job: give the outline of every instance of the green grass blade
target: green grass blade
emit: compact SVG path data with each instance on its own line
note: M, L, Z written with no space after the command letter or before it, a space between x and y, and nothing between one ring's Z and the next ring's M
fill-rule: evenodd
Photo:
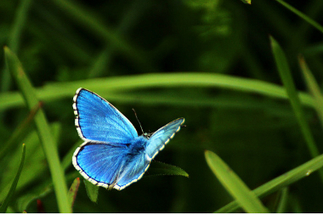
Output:
M263 197L272 193L297 181L312 174L314 172L323 167L323 155L321 155L289 171L259 187L253 190L253 191L257 197ZM228 212L232 212L241 207L239 205L238 201L234 201L216 211L217 212L221 213Z
M11 148L15 146L15 142L16 143L20 141L27 135L27 131L29 131L31 127L30 126L31 123L33 123L33 120L35 115L40 108L41 104L40 102L39 104L38 104L31 110L28 116L15 130L10 137L10 139L3 144L0 151L0 159L7 155Z
M277 42L273 37L270 37L271 45L277 68L288 95L290 99L291 104L297 120L299 124L308 148L312 157L315 157L319 155L319 151L318 150L311 132L307 122L304 115L300 100L297 93L290 70L288 64L287 60L283 51ZM323 170L319 171L322 182L323 180Z
M122 35L118 34L116 30L113 30L108 27L107 24L102 22L98 19L94 18L96 16L88 11L83 7L83 8L79 5L70 1L60 0L54 0L50 1L57 6L75 21L82 25L86 28L91 32L99 37L106 42L107 45L115 47L118 50L122 52L132 60L136 64L142 68L140 69L152 72L156 71L154 67L150 63L151 61L147 59L150 56L145 55L143 51L141 51L139 47L135 47L135 45L131 44L124 39Z
M42 146L48 162L53 182L57 200L60 212L71 212L71 210L68 199L67 194L67 188L62 167L61 166L59 159L56 145L49 128L44 112L41 110L39 110L34 119ZM7 65L9 70L15 79L19 87L22 94L27 105L30 110L39 102L36 95L35 91L23 70L22 66L17 57L5 46L5 56Z
M258 80L251 79L220 74L189 72L184 73L158 74L148 74L128 76L91 79L71 82L57 83L48 84L43 87L36 90L37 97L44 102L71 97L71 95L75 94L75 90L81 86L89 89L107 98L125 101L131 99L125 92L132 90L149 88L164 87L202 87L226 89L251 93L255 93L266 96L283 99L288 99L287 93L283 87L270 83ZM0 94L0 109L5 109L23 105L23 101L20 94L17 92L8 92ZM299 97L303 104L312 107L314 102L312 97L306 93L300 92ZM154 102L159 99L154 97L154 98ZM117 94L122 92L122 94Z
M313 20L309 17L295 8L290 5L282 0L275 0L278 2L289 10L296 14L298 16L303 19L311 25L323 33L323 27L317 22Z
M8 37L8 45L13 52L17 52L19 48L19 45L21 33L25 25L28 10L29 10L31 3L32 0L21 0L19 6L18 6L14 22L12 26L10 34ZM1 85L1 90L2 92L7 91L9 90L11 82L11 78L10 73L7 69L4 69L2 74Z
M227 164L223 162L221 158L214 153L210 151L205 151L205 157L207 162L212 171L226 189L237 201L246 212L258 213L261 212L268 212L267 208L263 206L261 202L256 196L244 183L230 168Z
M277 209L277 213L281 213L285 212L286 204L287 204L288 194L288 187L286 187L282 189L281 195Z
M10 189L8 194L6 198L0 208L0 213L2 213L6 212L8 206L13 197L16 187L18 183L21 172L23 168L25 157L25 144L23 144L22 147L22 155L20 164L16 175Z
M302 71L305 78L306 84L311 94L314 98L314 107L318 115L321 122L322 127L323 125L323 97L321 93L320 89L312 73L307 66L305 61L303 57L301 56L299 56L299 63Z

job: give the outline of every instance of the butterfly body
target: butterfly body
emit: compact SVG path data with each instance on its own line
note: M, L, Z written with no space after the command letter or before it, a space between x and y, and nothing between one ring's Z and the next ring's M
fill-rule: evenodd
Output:
M186 119L180 118L169 123L152 134L144 134L139 136L131 122L111 104L101 97L94 93L85 89L81 88L75 93L73 106L76 117L75 124L80 137L85 141L74 153L72 161L75 168L88 180L94 184L99 186L121 190L140 179L149 167L151 160L159 153L180 128Z

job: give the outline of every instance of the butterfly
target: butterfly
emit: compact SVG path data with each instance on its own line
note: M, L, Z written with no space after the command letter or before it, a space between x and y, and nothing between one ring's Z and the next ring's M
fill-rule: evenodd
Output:
M167 124L151 134L145 133L139 136L135 128L132 124L122 113L106 100L95 93L83 88L79 88L76 93L73 99L73 106L75 117L75 125L79 135L85 142L76 149L72 158L72 163L82 176L93 184L104 188L121 190L142 178L142 177L147 170L155 156L161 151L174 135L179 131L185 120L184 118L179 118Z

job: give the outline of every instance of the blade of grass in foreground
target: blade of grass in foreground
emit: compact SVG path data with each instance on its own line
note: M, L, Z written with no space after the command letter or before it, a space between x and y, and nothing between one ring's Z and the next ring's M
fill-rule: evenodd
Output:
M308 148L312 157L315 157L319 155L319 152L307 122L305 118L301 103L296 90L288 64L287 60L283 51L280 46L274 38L270 36L270 39L273 53L277 67L279 73L286 90L292 106L294 112L297 120L299 124ZM319 174L323 183L323 170L319 170Z
M23 144L22 147L22 156L20 164L16 175L10 189L8 194L6 198L2 204L0 208L0 213L5 213L10 202L11 201L15 191L17 185L19 180L20 174L21 174L24 163L25 157L25 144Z
M227 164L223 162L221 158L214 153L210 151L205 151L205 157L208 164L211 169L216 176L229 193L232 195L246 212L256 213L263 212L268 212L267 208L263 206L261 202L256 196L244 183L230 168Z
M72 211L68 200L67 193L67 188L62 167L59 160L57 149L44 113L41 109L40 109L34 118L39 137L41 143L49 165L50 170L58 204L59 211L67 213ZM30 111L38 102L34 89L23 70L22 66L17 57L10 51L8 47L4 47L7 67L16 81L27 105Z
M308 176L319 169L323 167L323 155L321 155L295 168L276 178L257 188L253 190L253 191L257 197L263 197L268 195L305 177ZM241 207L237 201L234 201L216 211L217 212L221 213L228 212L232 212Z

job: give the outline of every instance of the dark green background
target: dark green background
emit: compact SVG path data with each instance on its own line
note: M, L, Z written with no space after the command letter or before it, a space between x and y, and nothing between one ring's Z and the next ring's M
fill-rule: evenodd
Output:
M268 36L272 35L280 44L286 53L297 89L306 91L305 83L298 65L297 56L303 54L318 83L322 85L323 75L322 34L303 20L273 0L252 1L250 6L238 0L168 0L72 1L68 1L68 7L62 0L30 1L19 39L12 43L12 27L19 14L20 4L29 1L1 0L0 5L0 47L7 45L15 52L22 63L26 73L35 87L41 87L51 82L70 82L93 78L122 76L152 73L196 72L220 73L238 77L245 77L281 85L281 81L274 62ZM240 177L251 190L311 159L294 114L288 101L232 90L191 86L166 88L147 88L126 92L138 98L136 102L119 99L115 101L106 97L139 129L131 108L135 108L145 131L150 132L179 117L186 117L186 125L155 159L180 167L189 174L189 178L177 176L148 176L149 172L141 180L122 191L100 189L98 203L93 203L88 199L82 179L74 207L74 212L212 212L231 202L232 198L217 180L207 165L204 156L204 150L210 150L218 154ZM46 212L58 212L54 191L50 189L48 193L37 196L50 181L50 174L40 143L38 147L40 159L38 163L42 168L23 173L36 176L23 186L19 186L11 210L21 212L22 208L29 212L37 212L36 200L31 201L25 209L18 204L27 200L29 193L36 193L36 199L40 199ZM49 122L57 126L59 154L63 158L79 139L75 128L71 94L69 98L45 102L43 107ZM287 212L323 212L323 190L317 173L290 185ZM0 111L0 144L6 142L16 128L28 115L28 110L20 105ZM10 184L14 176L17 166L12 160L20 160L20 141L11 150L0 162L0 188ZM323 22L323 1L286 1L319 23ZM318 147L322 151L322 129L313 109L305 108L306 116ZM18 90L13 80L4 78L4 56L1 52L1 93ZM270 210L275 211L278 194L274 193L262 199L264 203ZM97 29L103 28L133 48L130 51ZM68 186L80 174L70 165L66 172ZM166 100L163 104L154 101L154 96L147 102L141 102L140 97L150 94ZM182 98L191 99L191 104L181 103ZM174 98L176 102L168 103L167 98ZM28 151L28 138L25 142ZM95 21L89 24L88 19ZM38 141L36 135L33 141Z

